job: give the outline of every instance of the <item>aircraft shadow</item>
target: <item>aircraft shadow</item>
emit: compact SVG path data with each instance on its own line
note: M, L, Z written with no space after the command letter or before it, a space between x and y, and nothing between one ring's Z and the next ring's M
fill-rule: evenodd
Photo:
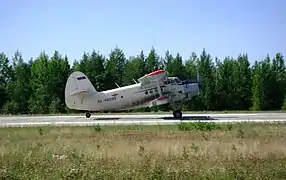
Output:
M209 116L183 116L183 117L179 119L181 120L216 120L216 119ZM175 118L173 117L164 117L160 119L169 120L175 120Z
M150 118L146 117L142 118L138 117L140 118L128 118L112 117L101 117L99 118L95 117L91 119L96 120L107 120L111 121L123 119L132 119L136 120L145 119L156 119L173 120L177 120L173 117L160 117L152 118L154 117ZM209 116L183 116L183 117L179 119L182 120L216 120L216 119Z
M115 117L117 118L114 117L110 117L98 118L97 118L96 117L91 119L96 120L104 120L102 121L106 120L109 121L123 119L118 117L119 118Z

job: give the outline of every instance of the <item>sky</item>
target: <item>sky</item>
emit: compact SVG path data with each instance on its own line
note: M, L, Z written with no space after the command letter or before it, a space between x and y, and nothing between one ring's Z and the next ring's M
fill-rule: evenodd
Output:
M148 52L153 46L159 55L163 57L167 49L173 54L180 53L184 59L188 59L192 52L201 53L203 48L214 57L222 59L227 56L237 57L240 53L247 53L251 62L264 59L268 53L273 58L278 51L286 55L286 0L176 0L153 0L104 0L83 0L79 1L65 0L49 0L45 1L33 0L3 0L1 4L0 19L1 24L0 33L0 52L5 52L10 58L18 49L27 61L32 57L36 58L43 50L51 56L56 49L63 55L68 55L70 62L81 58L84 52L90 52L94 49L106 56L117 46L122 49L127 57L139 54L141 50Z

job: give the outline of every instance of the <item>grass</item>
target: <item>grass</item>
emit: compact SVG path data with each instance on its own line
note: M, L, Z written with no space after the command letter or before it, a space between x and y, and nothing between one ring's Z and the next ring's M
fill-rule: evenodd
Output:
M276 124L252 124L222 125L202 123L192 123L166 126L127 126L61 127L4 128L0 129L0 150L1 154L0 169L0 179L109 179L215 179L286 179L286 146L285 142L286 132L286 126Z

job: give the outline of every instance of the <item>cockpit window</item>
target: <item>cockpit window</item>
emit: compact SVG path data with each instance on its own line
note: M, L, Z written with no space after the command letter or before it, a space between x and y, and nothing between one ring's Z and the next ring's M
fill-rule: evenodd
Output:
M166 80L168 81L164 81L165 84L170 84L170 80Z
M181 82L182 81L178 78L176 77L174 78L169 78L163 82L166 84L180 84Z
M180 82L180 80L179 79L175 79L176 83L179 84Z
M171 84L175 84L175 81L173 79L169 81L171 81Z

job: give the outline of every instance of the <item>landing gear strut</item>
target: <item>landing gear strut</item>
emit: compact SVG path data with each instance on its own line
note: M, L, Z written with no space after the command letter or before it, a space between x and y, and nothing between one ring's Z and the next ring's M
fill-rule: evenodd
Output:
M182 112L179 110L175 110L174 112L173 110L173 115L175 119L179 119L182 118Z
M88 111L86 114L86 118L90 118L91 116L91 115Z

